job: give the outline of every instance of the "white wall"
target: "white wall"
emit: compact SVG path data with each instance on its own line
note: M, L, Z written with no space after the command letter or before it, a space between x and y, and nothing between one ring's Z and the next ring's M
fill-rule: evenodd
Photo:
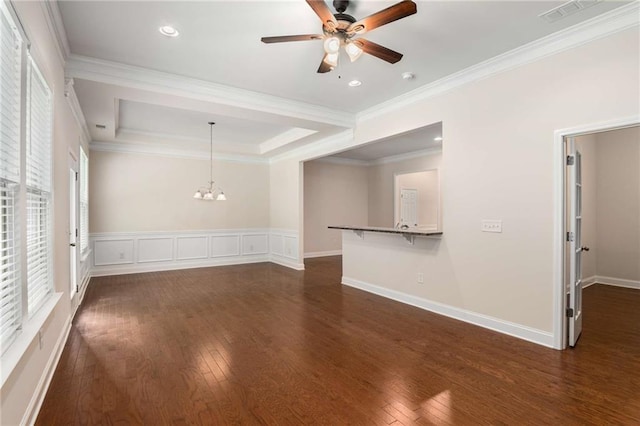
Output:
M52 249L55 291L63 294L53 311L46 320L43 327L43 345L40 349L36 338L30 342L26 351L0 391L0 424L13 425L32 420L28 416L33 413L42 396L43 385L46 381L66 335L70 324L71 314L78 302L76 297L71 298L69 292L69 248L68 243L69 221L69 173L68 160L70 150L79 158L79 151L81 132L74 118L69 105L64 96L64 65L56 50L54 38L48 31L49 25L46 20L44 4L40 2L13 2L32 45L31 51L52 92L54 105L53 146L53 231L54 245Z
M136 154L92 151L90 161L90 233L195 230L264 227L269 227L269 170L267 164L254 164L214 161L213 178L225 191L227 202L209 202L193 199L193 194L198 188L206 186L210 173L208 160L174 158Z
M640 127L624 129L596 134L597 196L597 258L596 276L633 281L640 287Z
M368 172L367 167L363 166L336 164L320 160L304 163L304 248L305 256L316 256L324 254L336 254L341 251L342 244L341 231L326 228L331 225L366 225L368 221Z

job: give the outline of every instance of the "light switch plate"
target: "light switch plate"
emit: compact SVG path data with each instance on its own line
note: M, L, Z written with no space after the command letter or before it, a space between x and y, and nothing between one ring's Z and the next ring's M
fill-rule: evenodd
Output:
M481 221L481 231L484 232L502 233L502 220L486 220L486 219Z

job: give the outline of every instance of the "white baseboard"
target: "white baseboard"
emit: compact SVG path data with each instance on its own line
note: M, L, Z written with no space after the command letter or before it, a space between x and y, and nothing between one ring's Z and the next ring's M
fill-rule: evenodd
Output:
M252 256L206 259L199 261L190 261L176 262L164 264L155 264L151 263L143 264L114 265L94 267L91 274L92 277L108 276L138 273L153 272L198 268L220 266L255 263L267 262L271 261L268 255L252 255Z
M599 284L602 284L614 286L635 289L640 289L640 281L624 279L616 278L612 277L600 276L599 275L594 277L596 282Z
M303 263L299 263L292 259L272 254L270 257L269 261L276 264L287 267L297 270L301 271L305 269L305 265Z
M331 251L312 252L306 253L304 254L304 258L313 258L322 257L333 256L342 255L342 250L329 250Z
M25 412L25 414L20 424L23 425L33 425L38 415L56 369L71 329L71 318L68 318L56 343L34 393Z
M342 283L349 286L426 310L455 319L462 321L505 334L554 349L553 333L528 327L448 305L432 301L426 299L378 286L347 277L343 276Z
M597 277L598 276L594 275L587 278L583 278L582 281L582 287L583 289L588 287L592 285L597 283Z

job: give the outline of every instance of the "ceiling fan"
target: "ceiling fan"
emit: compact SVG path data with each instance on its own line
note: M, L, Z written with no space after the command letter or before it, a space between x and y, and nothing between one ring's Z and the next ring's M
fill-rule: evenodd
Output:
M410 0L405 0L358 21L352 16L344 13L350 4L349 0L333 0L333 5L337 12L333 15L324 0L305 0L322 21L323 34L316 34L281 36L265 37L261 38L262 43L273 43L315 40L324 40L324 48L325 54L317 71L319 73L325 73L331 71L337 66L340 46L344 46L346 52L352 62L358 59L363 52L374 56L393 64L401 60L402 54L363 38L357 37L376 28L417 13L416 4Z

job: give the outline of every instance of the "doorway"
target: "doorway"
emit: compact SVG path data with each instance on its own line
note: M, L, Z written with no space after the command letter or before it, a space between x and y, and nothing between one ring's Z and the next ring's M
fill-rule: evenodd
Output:
M556 253L560 268L556 268L556 277L559 281L554 322L555 346L559 349L576 346L581 335L583 318L582 293L583 289L593 284L604 286L618 286L640 289L640 266L637 261L640 256L640 127L638 117L606 125L556 132L556 140L560 149L562 164L561 178L558 186L561 190L560 223L558 235L561 239L561 249Z

